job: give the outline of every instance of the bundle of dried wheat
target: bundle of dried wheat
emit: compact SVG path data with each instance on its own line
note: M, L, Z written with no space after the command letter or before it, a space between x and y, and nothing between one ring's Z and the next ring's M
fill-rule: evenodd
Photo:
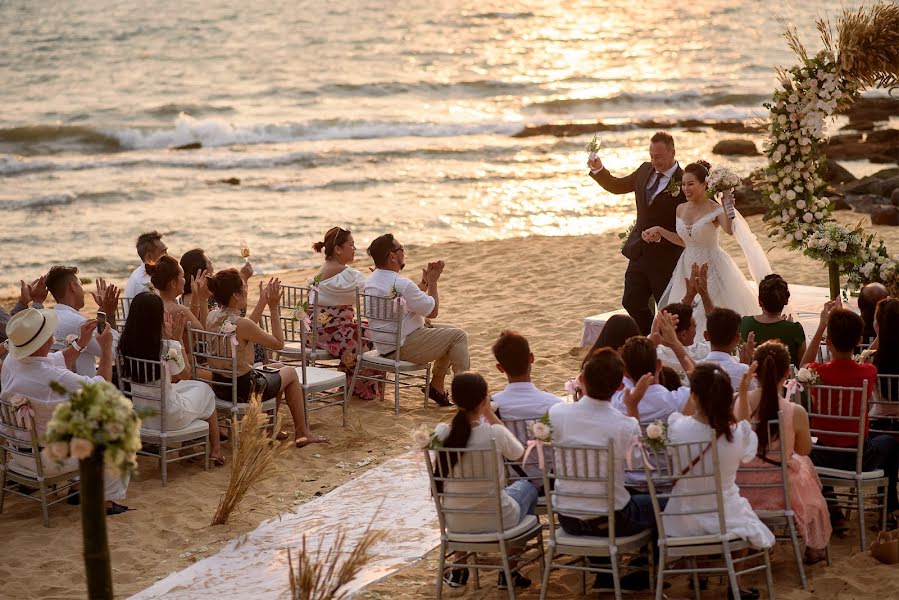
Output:
M230 463L230 474L228 486L220 500L218 508L210 524L215 525L226 523L231 514L238 506L250 488L273 473L273 463L289 451L293 445L288 441L278 442L268 436L267 429L268 417L262 410L260 396L254 395L250 400L244 417L238 421L236 416L232 417L231 430L236 437L232 439L232 455ZM274 432L279 430L280 420L276 417Z
M899 4L891 3L879 3L871 7L862 7L844 10L838 24L836 50L837 58L844 73L863 87L890 87L899 84ZM826 43L829 37L822 36ZM819 23L819 30L823 29Z
M352 549L347 548L346 534L343 528L338 528L334 533L318 535L314 549L307 548L307 537L303 535L301 545L297 552L296 567L289 548L288 550L289 578L292 600L342 600L349 597L349 591L343 589L356 576L372 557L371 547L384 537L383 532L371 531L370 526Z

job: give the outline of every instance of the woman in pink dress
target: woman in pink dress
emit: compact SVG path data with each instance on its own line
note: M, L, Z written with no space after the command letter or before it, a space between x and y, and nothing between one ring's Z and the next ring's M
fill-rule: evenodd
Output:
M753 422L758 438L758 457L744 466L749 467L770 467L779 454L787 459L791 505L796 517L797 528L806 544L805 560L808 565L823 560L832 531L827 504L822 494L822 486L809 455L812 447L808 416L804 408L779 394L789 374L790 354L786 346L777 341L768 341L758 347L754 355L759 386L756 390L741 395L735 410L737 420L748 417ZM741 495L748 499L754 510L783 510L783 496L771 492L771 488L741 488ZM778 484L781 480L780 472L767 472L753 473L742 471L737 474L737 484L758 483ZM782 413L784 440L768 439L773 433L767 423L778 418L778 412ZM770 452L780 447L780 452Z

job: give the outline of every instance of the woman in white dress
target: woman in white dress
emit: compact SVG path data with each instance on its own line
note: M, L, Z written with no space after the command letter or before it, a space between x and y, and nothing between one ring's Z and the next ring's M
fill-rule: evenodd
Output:
M312 249L326 256L318 275L308 283L317 289L317 315L310 315L317 337L316 345L341 361L340 369L346 373L349 380L352 376L358 354L373 348L359 348L360 339L355 318L356 289L364 290L366 278L362 273L348 266L355 258L354 240L351 231L334 226L326 234L323 241L315 242ZM354 395L366 400L375 399L379 394L379 382L359 379L353 391Z
M191 379L191 373L182 346L173 330L182 329L185 317L180 314L174 320L166 315L162 298L153 292L144 292L137 295L132 301L118 349L123 357L148 360L162 360L164 366L163 373L129 373L129 364L126 360L123 375L135 381L133 391L139 394L133 399L136 407L158 410L158 403L141 398L140 395L151 395L154 386L140 386L137 381L153 385L161 380L165 388L166 409L165 418L167 431L186 427L196 420L206 420L209 424L209 433L211 449L210 458L215 465L224 465L224 459L221 448L216 411L215 395L209 384ZM145 418L143 423L152 428L160 428L160 415Z
M740 464L752 461L757 455L758 439L749 422L745 420L735 423L732 414L733 390L729 375L717 364L703 363L697 365L690 377L691 396L688 405L693 404L694 412L690 417L679 413L671 414L668 421L668 438L671 443L700 442L709 439L711 433L717 446L724 513L727 530L746 540L755 548L768 548L776 542L773 534L758 517L747 499L743 498L736 483L736 475ZM663 512L663 522L666 534L674 536L698 536L719 533L719 524L717 512L697 514L675 514L689 509L715 510L714 482L709 478L681 479L675 485L672 496ZM709 451L701 455L702 466L692 467L700 472L711 472L713 458ZM678 448L684 453L681 463L689 463L685 448ZM678 497L678 494L698 493L710 495Z
M658 226L645 230L642 235L646 242L657 242L664 238L670 242L685 248L673 272L667 288L658 302L659 308L674 302L680 302L686 292L686 281L690 278L693 265L708 265L708 294L716 306L730 308L742 316L754 314L757 308L757 285L746 279L732 258L719 246L719 229L735 236L745 255L752 278L756 282L772 272L764 251L740 214L736 211L734 220L728 217L723 207L706 196L706 181L709 171L708 163L701 161L685 167L681 185L687 200L677 207L675 233ZM700 340L705 329L706 317L701 302L693 311Z

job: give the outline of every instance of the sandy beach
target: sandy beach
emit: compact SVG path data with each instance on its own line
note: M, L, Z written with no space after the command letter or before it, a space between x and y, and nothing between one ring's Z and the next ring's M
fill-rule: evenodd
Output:
M409 431L420 423L432 424L450 417L451 409L422 408L421 397L410 393L403 396L401 416L394 418L389 396L386 404L353 400L348 429L341 428L337 410L312 413L313 430L328 435L333 443L292 450L267 480L252 490L229 525L208 527L227 477L225 468L204 472L198 463L171 467L168 487L162 488L154 461L139 459L140 470L131 484L126 504L136 511L107 519L116 596L126 597L145 588L158 579L216 552L224 543L255 528L262 521L326 492L409 448ZM619 307L626 261L618 252L620 241L615 234L574 237L534 237L475 243L448 243L425 247L408 247L407 258L409 273L429 260L442 259L448 263L441 284L441 321L454 323L468 332L473 368L483 373L493 389L501 389L505 381L495 369L489 346L502 329L515 329L528 337L536 357L533 374L535 383L551 392L563 394L564 381L575 373L581 353L579 345L583 317ZM0 577L4 582L3 597L61 599L84 597L84 581L78 508L63 504L50 509L50 528L41 527L39 504L8 496L0 522ZM801 592L790 553L778 546L774 563L779 598L849 599L877 595L887 598L899 595L899 573L857 551L854 535L833 541L834 568L820 564L808 569L812 592ZM433 598L435 552L361 593L364 598ZM808 258L776 248L769 255L773 268L795 284L826 285L826 270ZM446 590L448 598L497 598L494 575L485 575L483 589ZM578 594L578 576L553 576L549 598L565 598ZM899 248L899 229L873 227L893 249ZM313 274L308 270L282 273L282 282L301 283ZM676 582L669 592L669 597L691 597L683 582ZM743 267L737 244L728 238L724 244ZM838 213L836 217L857 223L861 215ZM761 231L760 218L748 219L755 230ZM537 585L521 597L537 597ZM535 569L527 573L537 583L540 577ZM369 262L361 260L355 266L364 271Z

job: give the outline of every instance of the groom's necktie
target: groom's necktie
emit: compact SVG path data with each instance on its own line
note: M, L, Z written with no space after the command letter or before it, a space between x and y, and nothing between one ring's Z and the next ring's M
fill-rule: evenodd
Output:
M653 202L654 197L663 176L663 174L656 171L655 174L655 179L651 186L646 190L646 195L647 203L650 207Z

